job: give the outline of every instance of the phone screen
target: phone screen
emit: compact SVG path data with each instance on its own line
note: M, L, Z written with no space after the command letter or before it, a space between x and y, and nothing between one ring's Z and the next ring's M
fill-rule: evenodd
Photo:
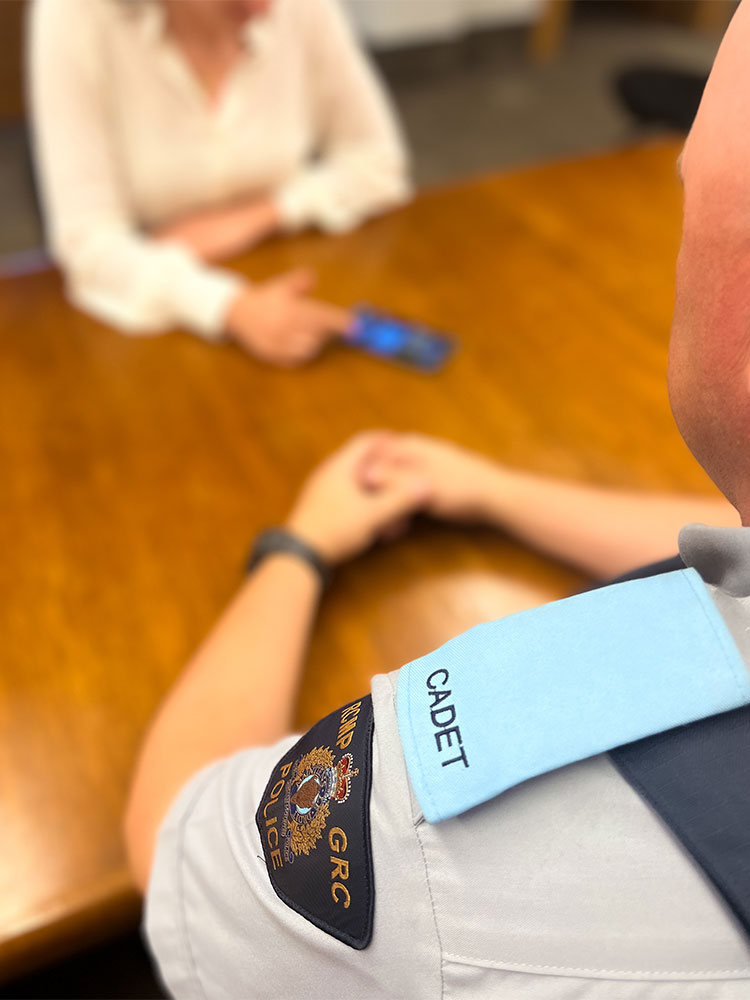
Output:
M353 335L347 339L346 343L376 356L392 360L423 371L435 371L442 367L455 348L454 340L446 335L408 321L390 316L369 308L357 309Z

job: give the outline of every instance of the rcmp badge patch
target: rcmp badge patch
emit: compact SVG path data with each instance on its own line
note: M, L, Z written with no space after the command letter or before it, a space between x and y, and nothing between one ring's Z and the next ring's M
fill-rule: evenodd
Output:
M369 695L330 714L305 734L274 768L255 816L273 889L286 904L321 929L354 948L361 949L369 944L372 932L374 898L369 809L373 723L372 699Z

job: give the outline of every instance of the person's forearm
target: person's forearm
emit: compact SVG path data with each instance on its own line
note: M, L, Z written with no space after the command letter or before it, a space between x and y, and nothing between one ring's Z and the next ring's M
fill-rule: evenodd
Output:
M125 829L130 863L139 886L146 886L155 836L163 816L182 785L203 766L244 747L271 743L289 732L299 679L320 592L320 582L314 570L293 556L277 554L268 558L248 579L167 696L151 726L141 750L128 805Z
M156 240L178 242L204 261L211 262L218 261L239 253L257 244L274 233L279 228L280 222L278 212L271 198L261 197L218 208L208 209L177 220L154 231L153 235Z
M727 500L702 496L651 494L602 488L523 473L500 466L489 467L481 485L481 513L483 519L503 529L528 544L573 566L596 579L612 578L636 567L677 554L677 533L684 524L695 521L721 525L739 525L739 517Z
M76 238L56 248L55 258L65 273L67 294L75 306L129 335L148 335L164 332L177 326L187 329L208 340L218 340L223 333L228 307L246 285L240 275L204 265L185 249L177 245L159 244L134 232L100 230L93 226L90 231L81 230Z

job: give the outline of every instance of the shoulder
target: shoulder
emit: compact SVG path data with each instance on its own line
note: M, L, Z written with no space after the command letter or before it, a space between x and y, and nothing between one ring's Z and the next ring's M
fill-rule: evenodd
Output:
M99 25L111 15L110 9L115 0L33 0L31 7L32 23L44 29L53 29L61 31L60 42L89 27Z
M596 590L475 627L437 650L403 667L398 679L398 720L409 772L427 820L433 822L458 814L531 777L616 746L741 704L748 688L747 671L710 594L694 570L686 570Z
M190 993L192 977L198 977L207 995L246 995L250 984L267 983L260 996L355 995L364 980L378 984L379 995L412 997L420 994L420 982L432 983L439 994L439 953L395 717L395 689L389 677L374 678L372 694L344 703L300 737L289 737L272 747L248 750L216 764L197 775L178 797L160 833L147 899L147 933L164 978L175 993ZM184 960L190 954L199 956L196 969Z
M278 14L286 19L286 23L297 33L302 33L306 43L324 47L339 42L343 39L354 42L353 19L342 0L277 0L279 7Z
M159 0L33 0L30 13L32 29L52 35L59 46L65 48L73 47L82 48L93 40L100 43L111 37L137 33L139 26L146 22L160 22Z
M95 63L97 50L108 31L111 22L121 16L115 6L120 0L34 0L30 8L28 40L33 70L39 69L38 63L43 60L45 68L50 64L66 63L66 72L74 72L79 69L92 67Z
M175 995L284 997L368 995L409 998L440 995L441 989L513 996L539 978L540 989L579 977L592 998L609 997L613 978L659 979L712 980L711 991L727 969L750 976L750 952L712 892L657 819L602 755L530 780L450 821L425 824L407 774L395 704L402 672L373 678L371 696L347 701L301 737L289 736L272 747L249 749L205 769L181 792L160 833L146 909L148 937L165 981ZM362 936L370 918L372 934Z

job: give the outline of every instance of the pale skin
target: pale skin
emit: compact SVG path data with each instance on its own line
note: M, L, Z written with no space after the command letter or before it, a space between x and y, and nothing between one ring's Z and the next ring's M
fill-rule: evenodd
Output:
M579 545L606 541L603 561L586 559L587 570L603 576L674 553L674 529L685 521L737 524L728 504L702 498L645 497L544 480L495 466L483 458L429 438L377 434L358 437L324 463L306 484L287 524L333 563L352 556L420 509L440 516L488 520L552 554L580 562ZM750 525L750 335L747 324L750 263L750 189L746 167L750 160L750 79L746 55L750 41L750 4L742 3L722 44L682 161L685 190L685 222L677 274L675 311L670 348L669 390L676 421L693 453ZM288 731L291 709L320 590L311 570L285 556L272 557L246 583L166 699L147 736L135 774L126 818L125 837L134 877L142 889L147 883L158 826L181 785L202 765L241 748L269 742ZM628 532L628 544L613 550L610 539ZM654 517L653 527L642 535L644 517ZM593 540L585 533L596 521L600 526Z
M226 332L245 350L267 363L288 367L311 361L333 339L346 336L353 325L349 311L316 299L311 294L315 276L306 271L292 271L267 281L244 285L229 309L226 318ZM213 107L220 101L226 81L241 53L240 33L248 19L264 16L273 0L162 0L165 9L167 29L203 88L207 103ZM155 240L180 243L206 262L218 261L245 252L279 231L280 218L271 192L256 192L236 202L199 210L171 221L150 233Z
M278 231L280 223L277 209L272 199L266 195L258 195L230 204L201 210L179 218L153 231L152 235L158 240L179 242L191 249L196 256L207 262L220 261L247 251Z
M320 580L307 564L284 554L269 557L247 580L168 695L152 723L144 741L132 785L125 823L125 839L134 879L142 890L147 884L157 828L175 794L188 778L205 764L246 746L272 743L289 731L293 706L320 591ZM352 557L425 502L426 484L412 472L400 470L382 478L378 491L364 489L357 482L357 471L371 450L378 447L378 432L357 436L328 459L308 479L287 521L289 529L309 542L332 565Z
M705 89L702 102L680 159L684 190L683 231L676 272L675 305L670 346L668 381L671 405L679 430L698 461L740 512L744 526L750 524L750 464L744 459L750 452L750 340L748 318L750 307L750 186L747 179L750 160L750 134L746 126L750 112L750 70L747 59L750 36L750 5L743 1L736 12L724 38Z
M307 269L299 269L253 286L246 286L230 308L227 319L228 329L238 343L260 359L284 367L295 366L313 359L333 337L347 337L353 325L353 318L348 311L315 299L309 294L315 283L315 274Z
M410 434L385 438L360 469L360 481L365 488L377 488L381 475L393 475L392 466L410 470L424 478L431 490L424 511L437 518L461 522L488 524L598 580L612 579L634 568L675 555L678 530L690 521L726 526L739 526L737 511L721 496L707 497L620 490L542 476L505 466L482 455L446 441L424 435Z

